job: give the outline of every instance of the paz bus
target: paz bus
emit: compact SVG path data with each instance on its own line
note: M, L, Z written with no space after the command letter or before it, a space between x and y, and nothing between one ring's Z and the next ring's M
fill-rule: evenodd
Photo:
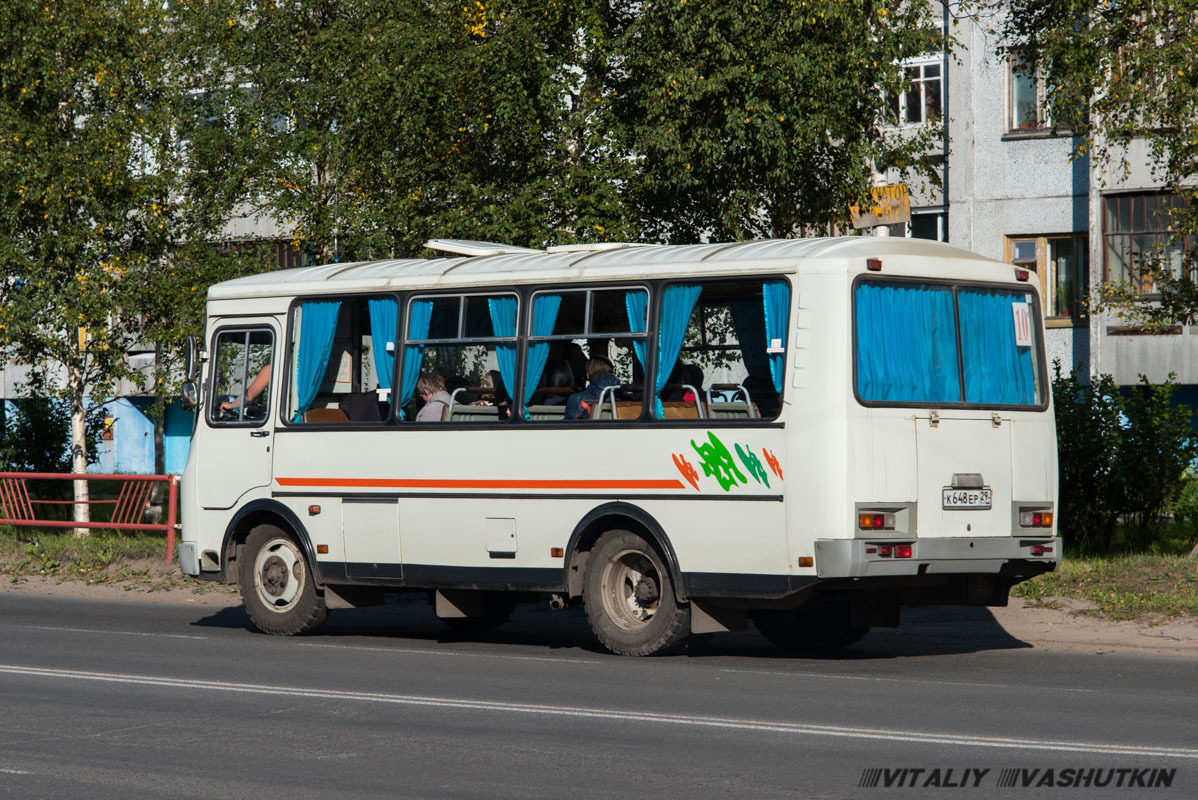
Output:
M1005 605L1010 586L1058 566L1056 432L1044 353L1041 301L1027 271L944 244L909 239L845 237L673 246L606 244L531 249L474 241L440 240L427 243L449 257L332 264L248 276L210 287L204 343L192 343L184 395L199 408L181 490L181 564L184 574L239 585L252 624L266 634L312 632L335 609L382 603L387 592L423 591L449 626L475 631L503 623L517 603L546 599L554 609L581 602L597 640L615 654L650 655L679 651L692 636L754 626L771 642L790 651L847 646L876 626L897 626L903 604ZM419 411L434 392L441 400L436 415Z

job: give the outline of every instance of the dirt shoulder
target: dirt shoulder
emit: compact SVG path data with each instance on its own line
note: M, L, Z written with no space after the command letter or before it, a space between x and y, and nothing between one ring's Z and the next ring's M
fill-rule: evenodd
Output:
M1093 615L1087 605L1080 601L1057 599L1031 601L1013 596L1008 607L990 609L993 619L1012 637L1041 650L1101 653L1138 653L1198 658L1198 620L1191 617L1160 623L1111 621ZM185 578L176 567L157 561L134 564L139 577L95 582L44 576L3 576L0 580L0 597L7 593L48 594L113 601L212 606L238 606L241 601L236 588ZM938 628L940 635L952 635L952 631Z

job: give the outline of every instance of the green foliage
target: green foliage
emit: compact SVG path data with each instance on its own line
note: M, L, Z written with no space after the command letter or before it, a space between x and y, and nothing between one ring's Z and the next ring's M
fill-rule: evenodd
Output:
M39 397L15 402L16 410L5 413L0 421L0 471L25 472L65 473L71 472L71 435L69 423L70 415L68 403L60 399ZM101 434L104 414L103 406L93 406L87 418L88 463L93 463L99 458L96 446ZM62 481L59 486L69 490L71 485Z
M183 59L176 70L188 83L180 116L189 167L187 195L213 213L236 208L277 219L291 231L295 246L318 262L416 254L429 237L488 239L526 245L649 238L671 241L794 234L803 225L844 220L850 202L863 199L875 164L934 179L925 151L940 134L937 124L902 133L884 125L885 96L906 88L901 60L944 47L928 0L889 5L857 0L835 4L785 0L746 3L609 2L594 0L413 3L409 0L363 0L339 4L310 0L278 6L241 0L205 0L178 5L174 15Z
M744 0L732 2L655 2L639 4L617 46L621 70L616 106L629 131L629 148L638 157L635 192L651 237L675 242L793 236L804 226L846 221L849 205L867 194L874 165L935 177L923 157L942 133L938 124L901 132L882 126L887 115L886 96L904 90L903 59L940 51L946 46L929 2L880 3L864 0L831 3L806 0Z
M1141 550L1148 547L1160 536L1162 523L1185 487L1188 466L1198 457L1198 441L1193 437L1193 409L1171 403L1176 386L1171 378L1162 385L1150 385L1147 380L1123 393L1108 374L1083 384L1075 373L1063 377L1057 362L1053 390L1058 435L1060 516L1058 520L1063 536L1080 552L1107 553L1114 549Z

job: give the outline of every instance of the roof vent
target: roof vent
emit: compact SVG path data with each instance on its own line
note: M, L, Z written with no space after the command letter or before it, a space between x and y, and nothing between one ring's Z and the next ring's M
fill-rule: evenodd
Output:
M485 256L507 254L540 254L544 251L512 245L471 240L434 239L424 242L424 247L436 251L465 256Z
M545 249L547 253L595 252L642 247L648 247L653 245L641 243L611 242L598 242L596 243L583 243L551 246Z

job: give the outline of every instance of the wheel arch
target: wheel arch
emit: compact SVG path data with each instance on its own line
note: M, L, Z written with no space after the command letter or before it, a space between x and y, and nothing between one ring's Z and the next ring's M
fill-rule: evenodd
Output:
M641 536L656 547L666 564L677 600L683 602L687 600L686 590L673 546L663 528L651 514L636 505L619 500L601 505L591 510L575 527L567 544L563 581L570 596L581 596L587 556L601 535L610 530L627 530Z
M311 568L314 583L323 588L318 566L308 532L292 510L275 500L263 498L250 502L240 509L227 526L222 545L221 578L224 583L237 582L237 558L251 530L260 525L273 523L294 536Z

